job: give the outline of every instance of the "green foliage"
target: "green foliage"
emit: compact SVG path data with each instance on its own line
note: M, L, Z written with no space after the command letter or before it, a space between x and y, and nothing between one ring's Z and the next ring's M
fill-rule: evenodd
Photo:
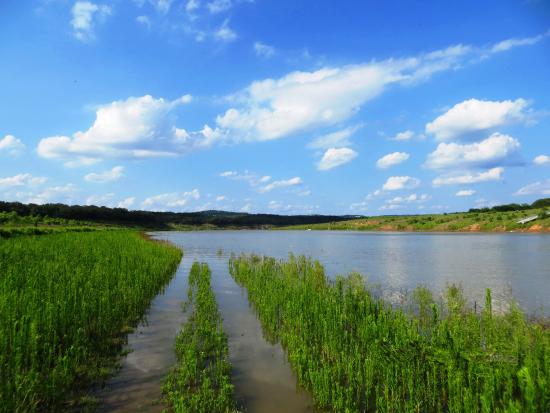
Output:
M72 396L76 387L86 386L104 372L108 358L120 350L130 326L135 325L143 315L151 300L171 278L181 258L181 251L171 246L146 240L137 233L126 231L104 231L89 233L62 233L37 237L25 236L0 241L0 412L60 411Z
M325 276L322 266L303 257L291 257L286 261L242 255L230 259L230 272L238 283L247 288L249 299L256 310L267 335L282 344L301 385L310 390L320 409L341 412L544 412L550 411L550 329L543 323L528 322L514 303L507 313L497 315L492 311L490 290L481 315L467 307L460 287L448 286L444 302L437 306L427 288L419 288L412 294L417 306L413 314L391 306L359 284L359 276L339 277L333 283Z
M194 304L191 315L176 339L176 345L177 365L170 373L164 385L164 392L175 413L214 413L235 412L236 408L233 396L233 386L230 381L231 367L229 360L227 339L222 327L222 321L210 284L211 274L207 265L194 262L189 275L188 299L186 306Z
M183 213L143 211L131 211L121 208L98 207L93 205L81 206L77 205L51 204L38 205L34 204L24 204L16 202L0 202L0 212L14 212L20 217L27 217L31 216L45 218L98 223L102 224L128 226L142 228L193 230L205 228L260 228L274 226L321 223L331 221L349 220L352 216L293 215L253 214L238 212L214 211L204 211Z
M501 212L488 210L484 212L460 213L429 215L404 215L371 217L331 223L330 227L326 224L310 225L303 225L284 228L286 229L345 230L368 231L440 231L451 232L482 231L527 231L531 225L525 225L517 224L517 220L522 217L538 214L539 220L532 223L540 224L539 231L550 231L550 215L543 215L540 210L529 210Z

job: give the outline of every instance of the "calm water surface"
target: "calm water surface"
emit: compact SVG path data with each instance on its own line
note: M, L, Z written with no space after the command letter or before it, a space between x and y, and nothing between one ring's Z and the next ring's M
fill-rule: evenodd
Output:
M445 234L423 233L379 233L324 231L210 231L206 232L155 232L156 238L170 241L184 249L184 258L175 277L165 291L154 300L148 314L148 322L143 324L130 336L128 346L134 351L124 359L121 371L109 383L101 395L103 412L161 411L162 406L154 403L160 396L161 381L174 363L174 340L184 318L180 305L186 296L187 274L194 259L208 263L212 271L212 284L228 338L236 397L246 412L313 412L311 397L296 388L296 379L290 369L280 345L268 343L262 334L261 327L247 300L246 293L238 287L229 275L227 261L231 253L251 253L287 259L289 253L308 256L318 260L325 266L329 277L356 271L366 275L371 283L376 283L388 299L396 301L419 284L424 284L437 294L449 283L460 283L469 301L484 302L485 288L492 288L497 307L512 295L527 312L540 312L543 306L547 314L550 301L550 236L535 234Z
M547 313L550 302L550 236L542 234L526 234L510 233L504 234L380 233L333 231L212 231L208 232L175 232L159 233L160 237L201 253L214 253L220 248L226 257L231 253L250 253L285 258L291 253L309 256L320 261L325 267L329 276L357 271L367 276L370 282L379 284L387 293L409 291L421 283L438 293L449 283L461 283L468 299L484 302L485 288L492 288L496 298L512 295L527 312L538 311L543 305Z

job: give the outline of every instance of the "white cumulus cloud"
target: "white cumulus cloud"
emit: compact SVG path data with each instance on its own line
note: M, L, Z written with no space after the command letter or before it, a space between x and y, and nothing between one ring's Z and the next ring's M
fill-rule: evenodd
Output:
M457 174L441 176L436 178L432 181L432 185L436 187L444 185L465 184L472 184L482 182L492 181L496 181L502 179L502 175L505 169L501 167L495 167L483 172L471 173Z
M378 168L385 169L403 162L410 158L410 154L403 152L394 152L384 156L377 160L376 164Z
M519 98L515 100L491 101L472 99L466 100L457 104L434 120L426 125L426 133L433 134L438 141L444 141L477 138L480 133L505 125L520 122L526 121L528 117L526 110L530 104L524 99Z
M128 197L118 203L117 207L120 208L128 209L132 207L134 204L136 200L136 197Z
M91 164L105 158L137 159L173 156L208 147L221 138L221 132L205 125L201 131L189 132L174 125L173 121L175 108L191 101L191 96L187 95L171 101L146 95L142 97L133 97L101 106L97 109L95 122L88 130L76 132L71 136L52 136L40 140L37 150L39 155L45 158L62 160L72 165Z
M399 83L406 84L429 78L433 73L450 69L456 66L462 57L469 52L469 48L459 45L442 50L410 58L395 59L338 67L327 67L311 72L293 72L281 78L256 81L235 96L234 101L240 105L231 108L217 118L218 126L232 130L240 140L267 140L281 138L306 129L337 124L356 114L363 104L379 95L390 85Z
M330 170L334 168L338 167L350 162L357 157L358 153L352 149L345 147L340 148L328 148L322 157L317 166L319 170L323 171Z
M85 203L86 205L103 206L110 207L114 207L114 203L113 198L114 200L115 194L113 193L106 193L108 194L98 195L92 195L87 197Z
M549 165L550 163L550 157L546 155L538 155L540 156L536 156L533 160L533 163L536 165Z
M11 156L15 156L22 152L25 148L25 146L21 140L12 135L8 134L3 137L0 141L0 154L4 152Z
M147 210L160 211L175 210L179 210L188 205L190 201L200 199L200 193L198 189L194 189L191 191L180 193L176 192L170 193L165 193L146 198L142 203L142 207Z
M464 167L489 167L506 164L515 163L519 161L520 142L511 136L495 133L481 142L468 144L450 143L440 143L434 151L427 156L426 167L434 169Z
M91 173L86 175L84 178L87 182L102 183L112 182L118 180L124 176L124 167L120 166L115 166L110 170L99 173Z
M410 130L408 130L401 132L397 133L394 137L390 138L390 140L399 141L407 141L411 140L415 136L414 132Z
M303 183L302 179L299 177L295 177L287 180L282 180L274 181L266 185L262 186L259 188L259 192L263 193L273 191L271 190L282 188L295 186L300 185L304 184Z
M36 177L31 174L27 173L17 174L17 175L0 178L0 187L8 187L31 186L36 186L41 185L45 183L47 179L46 177Z
M382 189L386 191L390 191L406 189L414 189L420 185L420 180L409 176L392 176L387 179L382 188Z

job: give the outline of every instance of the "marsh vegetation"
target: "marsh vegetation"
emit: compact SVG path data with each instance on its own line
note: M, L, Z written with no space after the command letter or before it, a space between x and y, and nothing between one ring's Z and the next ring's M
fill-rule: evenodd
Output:
M231 381L231 367L228 350L227 337L223 330L222 321L211 286L211 272L208 265L195 262L190 271L188 281L188 295L185 307L192 306L191 314L176 339L176 348L177 364L170 373L164 385L164 392L173 411L179 413L214 413L235 412L236 408Z
M288 261L252 256L241 256L230 259L230 271L237 282L246 288L267 335L273 340L281 342L302 386L310 390L319 407L332 411L439 412L544 412L550 408L550 330L545 322L529 321L513 302L508 311L497 315L492 309L491 293L488 289L483 311L468 307L460 289L455 286L449 286L443 301L437 302L426 288L418 288L413 295L414 311L390 305L373 294L361 276L353 274L330 281L319 263L302 257L290 257Z
M93 382L110 374L113 366L113 358L121 349L127 333L142 317L151 300L171 278L181 258L180 250L170 245L150 241L131 231L104 231L88 233L65 233L37 236L22 236L0 241L0 412L58 411L78 402L79 391Z

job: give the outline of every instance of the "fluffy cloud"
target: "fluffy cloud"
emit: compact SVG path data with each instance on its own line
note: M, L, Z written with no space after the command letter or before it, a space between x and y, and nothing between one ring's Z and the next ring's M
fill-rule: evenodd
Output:
M514 195L522 196L529 195L550 195L550 178L545 181L540 181L530 184L519 189Z
M25 149L25 145L19 139L12 135L9 134L0 139L0 154L4 152L11 156L16 156Z
M91 164L105 158L117 158L136 159L173 156L208 147L221 138L220 131L212 129L206 125L200 132L190 132L176 127L173 123L173 112L175 108L192 100L188 94L172 101L146 95L142 97L131 97L123 101L117 101L101 106L97 109L95 122L87 131L74 133L72 137L64 136L47 137L40 141L37 149L39 155L45 158L63 160L71 164Z
M355 114L363 104L379 95L391 84L407 84L428 78L434 73L456 67L461 58L469 52L469 48L459 45L442 50L411 58L395 59L338 67L327 67L311 72L293 72L279 79L268 79L254 82L248 87L232 98L239 106L228 109L224 114L217 117L218 126L232 130L239 139L250 140L266 140L282 138L302 130L320 126L329 126L339 123Z
M455 195L455 196L460 197L468 197L473 195L477 192L474 190L459 190Z
M410 158L410 154L403 152L395 152L388 154L377 160L376 164L378 168L388 168L403 162Z
M453 175L441 176L436 178L432 181L432 185L436 187L444 185L465 184L472 184L481 182L494 181L502 179L502 175L505 169L501 167L496 167L483 172L473 173L468 173L457 175Z
M550 157L546 155L539 155L534 158L533 163L536 165L546 165L550 164ZM1 144L0 146L1 148Z
M136 198L134 197L128 197L118 203L117 207L120 208L128 209L132 206L133 206L136 200Z
M237 38L237 34L229 27L229 19L226 19L223 23L213 34L214 38L219 41L225 42L229 42L234 40Z
M73 28L73 34L78 40L86 42L94 39L94 31L95 20L102 20L107 16L111 14L111 8L107 5L98 5L88 1L77 1L71 10L72 16L71 24Z
M414 193L407 196L399 196L386 200L384 205L382 205L378 210L391 210L403 208L407 204L415 203L417 204L421 204L431 199L431 195L425 194L418 195Z
M486 139L478 143L467 144L449 143L440 143L437 147L435 151L429 154L426 162L426 166L433 169L463 167L489 167L504 164L517 163L519 159L519 154L520 144L518 140L506 135L495 133Z
M317 166L319 170L324 171L332 169L338 167L347 163L351 161L358 156L357 152L350 148L344 147L342 148L331 148L327 149L319 162Z
M387 179L382 188L382 189L386 191L390 191L406 189L414 189L420 185L420 180L409 176L392 176Z
M390 140L399 141L408 141L412 139L415 135L413 131L409 130L407 130L396 134L394 137L390 138Z
M254 43L253 48L257 56L265 58L269 58L275 55L275 48L261 42L258 41Z
M42 177L35 177L28 173L18 174L18 175L0 178L0 188L10 187L31 186L36 186L44 184L48 178Z
M101 183L105 183L114 181L118 180L124 176L124 167L120 166L114 166L111 170L105 171L101 173L93 173L87 174L84 178L87 182Z
M76 186L72 184L67 184L67 185L48 187L44 189L36 191L21 191L14 194L4 194L5 198L25 203L44 204L54 202L59 202L69 204L75 203L75 194L77 190Z
M457 139L470 139L473 137L478 137L480 133L508 124L520 122L527 120L527 115L526 110L530 104L525 100L520 98L514 101L510 100L500 101L486 101L475 99L471 99L458 103L446 112L431 122L426 125L426 132L435 136L438 141L447 141Z
M303 180L299 177L295 177L287 180L282 180L274 181L266 185L262 186L259 188L259 192L263 193L273 191L271 190L282 188L295 186L303 184Z
M193 189L192 191L180 193L174 192L161 194L147 198L143 201L142 206L144 209L158 211L163 211L179 209L180 211L183 207L187 206L190 201L200 199L200 193L198 189Z
M349 138L363 126L361 125L350 126L350 127L318 137L308 144L308 147L314 149L322 149L337 148L352 145Z
M104 206L110 207L114 207L113 199L116 195L113 193L106 193L108 194L100 195L92 195L88 197L87 198L85 202L86 205Z

